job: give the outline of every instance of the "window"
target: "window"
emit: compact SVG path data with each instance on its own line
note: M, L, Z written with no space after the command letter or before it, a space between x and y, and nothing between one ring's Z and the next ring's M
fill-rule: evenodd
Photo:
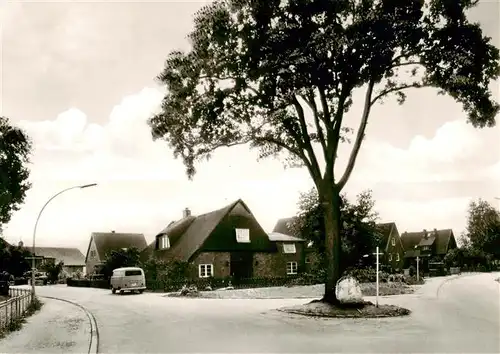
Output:
M96 251L95 250L91 250L90 253L90 257L93 258L96 256Z
M129 270L125 271L125 276L141 276L142 274L141 270Z
M213 265L211 264L200 264L199 267L199 277L201 278L205 278L212 277L213 275Z
M399 262L400 260L400 256L398 252L396 255L396 261Z
M396 245L396 241L395 238L392 238L391 241L392 246L395 246Z
M284 243L283 246L283 251L284 253L288 253L292 254L296 253L296 248L294 243Z
M161 235L159 239L159 248L162 249L168 249L170 248L170 244L169 239L167 235Z
M239 243L250 243L249 229L235 229L236 233L236 241Z
M292 275L297 274L298 267L297 262L287 262L287 273L288 275Z
M310 264L311 262L310 258L308 256L307 258L306 256L305 261L306 264Z
M429 251L430 250L430 246L423 246L422 249L424 251Z
M392 259L392 254L389 254L389 260L391 263Z

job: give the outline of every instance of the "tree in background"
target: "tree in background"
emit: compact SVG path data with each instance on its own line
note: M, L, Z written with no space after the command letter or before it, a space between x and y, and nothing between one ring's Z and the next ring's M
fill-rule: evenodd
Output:
M64 265L62 261L56 264L50 262L43 265L42 270L47 273L47 277L49 282L53 283L57 283L58 280Z
M22 277L24 273L30 270L31 266L27 260L31 255L31 253L25 249L18 246L11 246L4 243L0 241L0 270L6 271L15 277Z
M374 211L375 202L373 198L371 189L357 195L356 202L351 204L345 195L341 195L341 214L340 212L342 249L340 261L341 271L342 272L359 264L365 254L371 254L380 242L380 234L376 226L376 222L378 218L378 213ZM313 246L320 256L324 256L325 252L325 247L324 210L321 206L318 194L314 188L309 191L301 194L298 205L299 209L299 214L292 222L290 226L294 234L307 240L312 241Z
M27 167L32 147L31 143L27 135L20 129L15 127L10 123L8 118L0 117L0 231L3 224L7 224L10 220L13 212L18 210L23 202L26 194L31 185L28 181L29 171Z
M101 274L103 274L107 280L110 278L112 274L114 269L125 267L136 267L139 263L140 251L136 248L128 248L126 249L114 250L107 254L103 265L101 269Z
M188 52L174 51L167 57L164 69L158 77L167 88L161 112L150 119L153 138L166 140L173 149L176 157L182 157L189 178L195 176L195 162L208 158L218 148L246 144L260 150L260 157L281 156L291 167L305 166L314 182L324 214L326 273L324 301L336 304L335 286L341 275L340 256L342 248L341 233L341 193L353 170L363 140L372 106L395 94L400 104L405 101L405 91L412 88L433 87L459 101L474 127L492 127L500 106L492 99L488 86L491 80L500 76L499 51L482 32L478 24L468 22L465 12L477 4L476 0L449 1L443 0L400 0L396 1L356 0L216 0L199 11L194 17L194 29L189 36L192 46ZM345 126L344 116L352 106L354 89L365 88L360 121L345 172L335 168L340 144L347 140L352 128Z
M480 199L477 201L473 201L469 204L466 231L464 236L469 247L495 256L496 258L500 258L500 212L486 201Z

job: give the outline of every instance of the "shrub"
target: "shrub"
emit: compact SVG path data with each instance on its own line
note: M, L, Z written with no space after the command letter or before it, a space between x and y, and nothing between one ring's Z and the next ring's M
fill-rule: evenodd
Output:
M346 271L343 275L348 275L353 277L357 279L361 283L367 283L376 282L376 270L372 268L351 268ZM379 282L387 282L389 277L388 273L381 271L379 274Z

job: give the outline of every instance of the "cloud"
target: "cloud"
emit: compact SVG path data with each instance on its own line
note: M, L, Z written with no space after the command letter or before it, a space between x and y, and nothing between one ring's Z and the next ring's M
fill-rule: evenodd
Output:
M59 244L68 246L77 244L84 250L90 232L113 230L145 233L149 240L171 220L179 218L183 208L190 207L196 215L220 207L239 198L245 200L265 229L270 230L278 218L294 215L299 194L313 186L306 169L284 169L280 161L271 159L257 161L257 151L249 151L247 145L219 150L210 161L198 164L198 172L193 181L187 181L182 161L175 160L165 141L153 141L146 120L159 109L164 92L156 88L145 88L136 93L125 97L111 109L108 120L102 124L89 123L87 115L76 107L69 108L53 119L39 122L23 121L19 123L33 139L35 148L32 160L32 188L29 192L25 204L5 229L6 237L16 243L22 237L26 242L38 212L47 198L62 189L72 185L97 182L99 186L89 189L72 191L61 196L45 210L38 231L39 245ZM351 196L367 188L373 189L379 212L383 220L395 220L402 230L442 227L463 228L468 200L495 190L493 177L498 181L500 158L494 148L499 129L477 130L458 119L444 123L431 137L415 136L404 149L368 136L364 143L353 174L345 191ZM345 164L351 146L347 145L340 152L339 164Z

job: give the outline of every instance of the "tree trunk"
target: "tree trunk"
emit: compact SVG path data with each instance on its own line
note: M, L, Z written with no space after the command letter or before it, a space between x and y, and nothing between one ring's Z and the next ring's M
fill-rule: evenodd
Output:
M336 299L335 288L337 283L340 278L340 258L341 252L340 233L341 229L340 218L340 199L339 192L334 188L333 183L326 185L322 192L321 199L324 211L325 235L325 257L326 265L325 294L324 293L323 301L336 305L339 304L337 297Z

